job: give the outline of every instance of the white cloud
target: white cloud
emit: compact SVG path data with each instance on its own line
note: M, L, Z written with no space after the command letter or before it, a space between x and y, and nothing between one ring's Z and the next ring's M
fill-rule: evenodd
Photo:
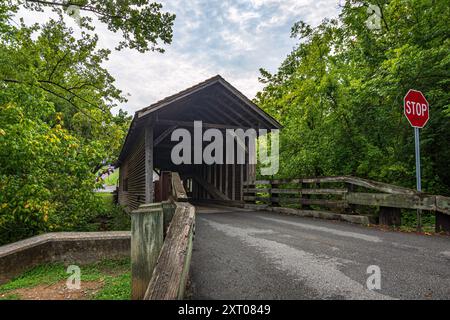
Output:
M140 54L130 49L118 52L113 49L121 39L120 33L114 34L108 31L104 25L96 22L96 31L99 35L99 45L112 50L110 60L104 64L116 79L116 86L126 93L130 93L129 101L121 107L132 113L157 101L215 75L220 74L251 99L262 86L257 80L260 66L273 72L292 49L296 40L289 38L291 26L299 19L316 26L324 17L337 17L339 0L235 0L231 1L213 0L163 0L164 9L177 15L175 22L173 43L167 47L165 54L153 53ZM27 23L41 22L52 14L22 11L20 15L26 18ZM68 17L67 22L79 33L78 27L72 19Z

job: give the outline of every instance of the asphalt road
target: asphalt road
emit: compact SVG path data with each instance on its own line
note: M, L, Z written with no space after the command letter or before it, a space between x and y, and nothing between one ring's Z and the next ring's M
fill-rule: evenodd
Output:
M442 236L426 236L378 230L347 223L289 216L268 212L237 211L233 208L205 208L199 207L196 219L196 229L191 268L192 289L193 299L450 299L450 237ZM368 266L379 266L381 289L368 290L366 281L370 276L373 284L373 273L367 273Z

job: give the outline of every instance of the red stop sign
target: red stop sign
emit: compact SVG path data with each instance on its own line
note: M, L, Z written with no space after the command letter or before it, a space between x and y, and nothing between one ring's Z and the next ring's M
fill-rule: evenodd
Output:
M408 120L412 126L420 128L424 127L429 119L429 104L424 96L421 92L416 90L410 89L404 98L404 113Z

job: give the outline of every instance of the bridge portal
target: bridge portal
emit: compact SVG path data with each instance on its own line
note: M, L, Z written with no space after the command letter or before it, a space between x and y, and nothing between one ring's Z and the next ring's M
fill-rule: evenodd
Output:
M193 200L212 200L243 201L243 185L245 181L254 181L256 176L256 166L253 159L254 155L255 138L262 132L280 128L281 125L220 76L216 76L203 82L153 104L136 112L132 122L116 166L120 168L118 195L118 202L131 210L136 209L140 204L155 202L154 180L158 180L162 172L167 171L179 172L189 196ZM256 131L256 137L244 136L243 140L235 136L233 150L226 146L227 130L241 130L246 133ZM223 138L221 151L217 148L212 152L204 151L213 142L218 142L216 137L220 132ZM216 161L221 155L223 160L212 163L203 157L205 153L213 156ZM188 135L191 140L182 138Z

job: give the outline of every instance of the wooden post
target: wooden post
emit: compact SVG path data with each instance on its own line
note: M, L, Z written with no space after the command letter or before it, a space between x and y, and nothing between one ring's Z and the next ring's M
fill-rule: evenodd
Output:
M445 213L436 212L436 216L435 229L436 232L443 232L450 233L450 215L444 214Z
M311 198L309 194L302 194L300 202L302 206L302 209L311 210L312 210L311 206L308 204L304 204L302 201L302 200L306 200L307 201ZM304 189L311 189L311 187L313 187L311 183L306 183L302 181L302 188L306 187L305 186L305 184L307 188Z
M153 184L153 163L154 165L153 156L153 122L148 122L145 128L145 203L148 204L153 202L154 187Z
M355 185L354 185L350 183L346 183L347 193L344 197L344 200L346 200L346 195L349 193L355 192L356 190ZM348 204L348 208L347 206L346 211L348 214L352 214L356 213L356 205L352 204Z
M132 222L131 231L131 256L132 290L132 300L141 300L144 296L149 283L161 249L163 244L163 228L164 224L163 217L163 209L161 203L147 204L142 205L136 210L132 212L131 217Z
M303 209L303 205L301 200L303 196L303 192L302 191L303 185L302 180L299 180L298 186L299 190L300 190L298 195L299 199L299 208L300 210Z
M163 232L164 238L165 238L169 226L172 220L173 216L174 215L176 206L170 201L165 201L161 203L163 212Z
M401 224L401 209L399 208L387 207L380 207L379 216L379 224L381 225L394 226L400 226Z
M231 165L231 194L230 198L231 200L235 200L236 198L236 163L232 164Z
M224 164L225 172L224 170L225 174L224 180L225 184L225 188L224 192L226 196L227 195L230 199L231 198L229 193L228 190L229 192L228 183L229 174L228 172L229 168L229 164Z
M269 205L273 206L274 207L279 207L280 205L279 201L277 200L271 200L276 198L277 197L280 198L280 194L276 193L273 193L272 190L273 189L277 188L278 184L277 183L273 183L273 180L271 180L269 188L270 188L269 195Z

